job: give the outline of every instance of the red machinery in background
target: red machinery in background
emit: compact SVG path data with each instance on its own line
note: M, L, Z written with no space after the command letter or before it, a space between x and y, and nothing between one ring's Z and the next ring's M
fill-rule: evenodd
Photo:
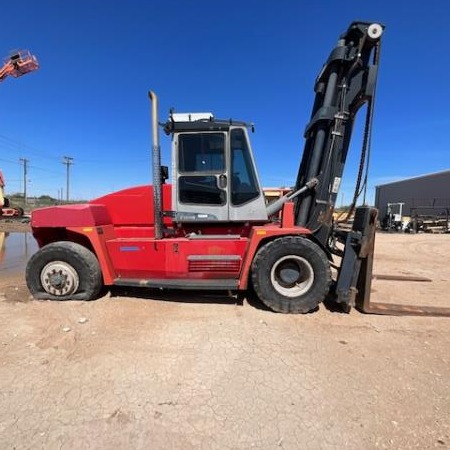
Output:
M2 173L0 170L0 218L19 218L23 216L24 212L23 208L17 207L10 207L9 199L4 197L4 191L5 181Z
M8 57L4 59L4 63L0 70L0 82L2 82L9 76L16 78L36 70L40 67L36 56L32 55L30 51L26 50L22 50L20 51L14 52ZM4 193L5 181L2 173L0 170L0 217L22 217L24 213L23 209L19 207L15 208L10 206L8 199L4 197Z
M4 59L4 63L0 70L0 82L7 78L9 76L16 78L36 70L40 67L36 56L32 55L30 51L26 50L22 50L20 51L14 52L8 57Z

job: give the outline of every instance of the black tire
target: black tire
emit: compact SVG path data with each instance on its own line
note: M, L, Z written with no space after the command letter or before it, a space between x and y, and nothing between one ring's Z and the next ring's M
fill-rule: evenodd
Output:
M258 250L252 263L251 278L254 290L261 301L268 307L274 311L284 313L307 313L315 309L325 298L329 290L331 282L331 271L329 262L325 253L317 244L305 238L298 236L286 236L274 240L266 244Z
M48 244L36 252L30 259L26 268L26 283L31 293L36 299L55 300L91 300L96 298L100 292L103 285L102 275L98 260L90 250L79 244L71 242L62 241Z

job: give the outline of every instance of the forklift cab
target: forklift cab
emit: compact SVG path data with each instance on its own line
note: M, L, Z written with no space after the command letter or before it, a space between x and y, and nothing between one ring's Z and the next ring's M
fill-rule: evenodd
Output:
M215 120L211 113L183 114L172 113L164 128L166 133L172 135L172 201L175 222L207 222L212 221L225 222L268 221L264 196L259 181L245 123L241 122Z

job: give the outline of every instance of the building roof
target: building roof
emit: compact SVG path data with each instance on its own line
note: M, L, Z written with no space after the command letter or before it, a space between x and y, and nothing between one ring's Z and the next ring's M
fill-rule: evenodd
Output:
M380 187L385 186L407 182L424 178L428 178L441 175L448 174L450 175L450 169L447 169L447 170L421 175L403 179L400 180L387 183L380 184L375 186L376 188Z

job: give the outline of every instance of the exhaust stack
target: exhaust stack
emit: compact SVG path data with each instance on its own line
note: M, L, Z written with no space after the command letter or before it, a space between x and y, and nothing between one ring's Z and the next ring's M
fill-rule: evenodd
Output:
M152 136L152 163L153 181L154 203L154 215L155 237L157 239L162 239L163 235L162 206L162 190L161 167L161 152L159 138L159 130L158 99L156 95L152 90L148 94L152 104L151 120Z

